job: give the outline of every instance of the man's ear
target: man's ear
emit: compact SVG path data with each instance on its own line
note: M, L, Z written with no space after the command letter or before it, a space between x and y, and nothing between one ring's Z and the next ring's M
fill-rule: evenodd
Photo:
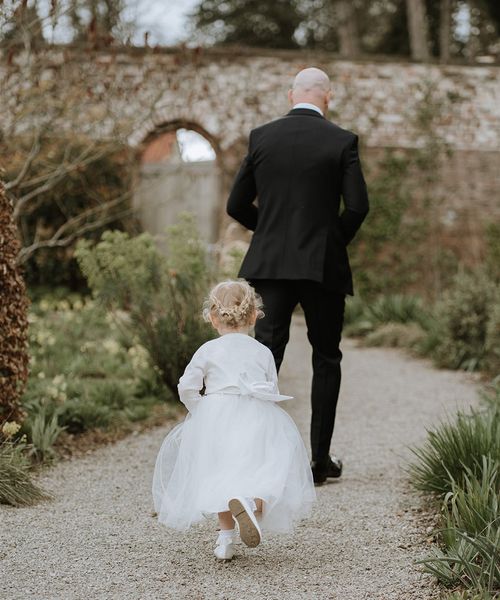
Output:
M294 103L293 98L293 91L294 90L290 89L288 91L288 97L289 105L292 106L293 106Z

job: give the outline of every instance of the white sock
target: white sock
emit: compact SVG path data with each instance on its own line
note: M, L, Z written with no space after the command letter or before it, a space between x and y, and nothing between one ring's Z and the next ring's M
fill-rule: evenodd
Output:
M234 536L235 532L235 531L234 527L233 529L225 530L220 529L218 537L217 542L226 543L230 542Z
M250 506L252 511L256 511L257 510L257 506L254 499L252 498L246 498L246 499Z

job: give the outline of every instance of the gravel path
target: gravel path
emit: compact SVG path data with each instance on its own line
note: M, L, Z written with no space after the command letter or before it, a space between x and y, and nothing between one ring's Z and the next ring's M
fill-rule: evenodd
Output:
M467 375L432 369L426 362L413 360L396 351L384 349L360 349L350 341L344 342L344 379L333 448L344 459L345 475L338 481L318 488L318 501L312 517L301 525L292 537L266 539L256 550L238 546L237 557L230 563L218 563L212 553L215 525L209 522L185 535L166 531L151 515L150 485L155 455L168 428L161 428L133 437L74 461L62 463L45 473L41 482L56 495L56 501L21 510L0 506L0 597L11 600L86 599L154 600L158 599L201 600L426 600L436 597L436 587L413 564L425 551L425 530L417 518L419 498L407 485L402 467L409 455L407 446L424 440L425 428L456 408L476 402L476 386ZM300 318L295 321L281 377L281 390L297 397L287 405L307 441L309 413L308 398L310 363L304 325Z

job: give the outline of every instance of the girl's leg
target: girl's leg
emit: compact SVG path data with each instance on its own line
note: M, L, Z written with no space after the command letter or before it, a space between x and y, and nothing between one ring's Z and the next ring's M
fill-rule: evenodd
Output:
M223 530L233 530L235 525L233 517L231 511L225 511L223 512L219 512L218 514L220 529Z
M217 558L221 560L229 560L233 558L234 554L234 548L235 524L231 511L218 512L218 514L220 529L216 542L216 546L214 550L214 553Z
M260 518L262 516L263 508L264 501L263 500L259 498L255 498L254 500L256 505L256 509L254 512L255 516L258 518Z

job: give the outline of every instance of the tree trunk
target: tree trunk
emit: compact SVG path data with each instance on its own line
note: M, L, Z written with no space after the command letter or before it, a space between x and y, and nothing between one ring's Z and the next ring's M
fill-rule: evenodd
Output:
M439 38L440 60L443 64L449 62L450 56L451 19L451 0L441 0L440 7L440 26Z
M340 48L340 53L343 57L350 58L356 58L360 53L359 33L356 19L355 8L353 2L349 0L337 0L336 5L336 13L338 16L338 25L337 30L339 38Z
M20 244L17 234L17 230L12 217L12 204L5 193L3 185L0 180L0 426L5 421L22 421L25 416L20 404L20 397L24 390L28 375L28 364L29 360L27 346L28 323L27 319L28 301L24 282L16 262L17 256L20 250Z
M428 40L428 24L424 0L406 0L408 27L410 43L411 55L414 60L424 61L430 60L430 56Z

